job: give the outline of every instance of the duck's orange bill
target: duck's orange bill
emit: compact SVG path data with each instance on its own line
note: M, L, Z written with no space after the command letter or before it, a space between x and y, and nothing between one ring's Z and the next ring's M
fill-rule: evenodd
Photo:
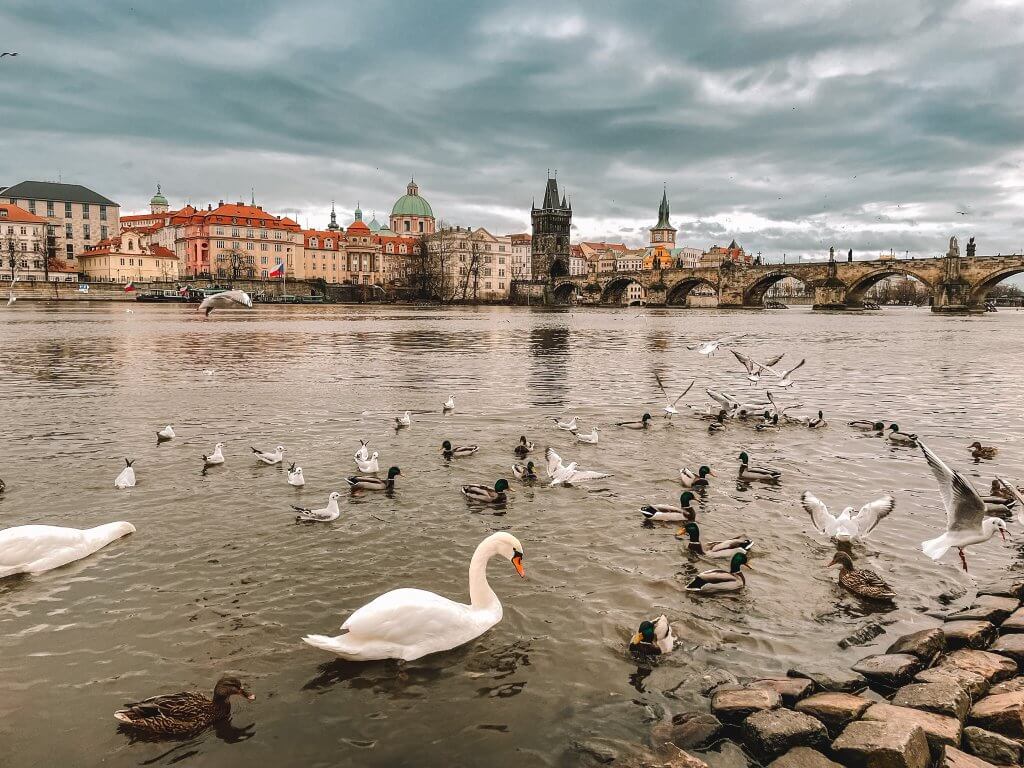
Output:
M511 561L516 569L518 573L521 577L525 578L525 572L522 563L522 555L517 554L513 557Z

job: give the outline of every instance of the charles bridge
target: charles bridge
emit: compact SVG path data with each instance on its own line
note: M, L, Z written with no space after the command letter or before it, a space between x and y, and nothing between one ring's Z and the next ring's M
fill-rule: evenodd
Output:
M761 307L769 287L790 276L802 282L813 292L815 309L861 309L867 290L886 277L903 275L918 279L929 290L932 310L938 312L970 312L983 310L987 293L997 284L1010 276L1024 272L1024 255L976 256L973 238L966 248L967 256L961 257L955 236L945 256L910 260L835 261L794 264L746 265L725 261L718 267L678 268L629 272L612 272L552 278L547 285L546 298L550 302L593 305L621 303L624 291L633 283L645 287L647 305L685 306L691 291L700 286L708 286L717 295L718 306L724 308Z

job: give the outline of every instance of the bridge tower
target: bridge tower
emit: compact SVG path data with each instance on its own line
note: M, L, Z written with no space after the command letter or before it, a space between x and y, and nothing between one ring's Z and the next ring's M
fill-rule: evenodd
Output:
M548 177L543 202L539 209L534 203L531 211L532 227L532 242L531 251L533 279L546 281L552 278L569 275L570 233L572 210L564 193L560 199L556 178Z
M958 312L969 311L971 285L961 277L961 264L960 251L957 236L952 236L949 241L949 247L943 261L943 279L934 289L932 300L932 310L939 312ZM972 237L968 245L968 255L973 257L975 246Z

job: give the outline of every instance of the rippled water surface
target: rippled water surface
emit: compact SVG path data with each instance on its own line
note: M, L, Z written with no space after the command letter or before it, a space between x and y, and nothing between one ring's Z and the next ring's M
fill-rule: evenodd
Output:
M969 599L973 583L952 557L936 565L919 552L919 541L937 535L945 519L936 486L918 452L855 433L843 425L851 418L884 418L927 437L934 449L985 488L996 472L1022 479L1022 314L1011 311L965 319L897 309L859 316L814 314L802 308L776 312L617 310L263 308L202 318L185 306L49 305L20 304L0 314L2 434L0 526L43 523L84 527L119 519L134 522L138 532L69 567L0 583L0 739L6 765L135 765L578 765L581 745L640 745L660 712L703 706L699 675L718 666L743 675L776 674L808 662L845 667L902 631L935 622L926 614ZM389 588L417 585L465 601L468 559L480 538L499 528L513 531L525 545L525 582L501 559L492 561L488 577L506 609L502 623L468 646L407 664L340 662L298 640L306 632L333 634L351 611ZM701 419L685 415L639 434L613 424L662 407L655 372L675 391L697 379L686 402L702 403L706 386L753 394L731 354L701 358L685 344L734 332L749 334L737 346L756 357L808 358L795 389L779 398L824 410L830 428L764 434L737 423L710 437ZM746 592L728 598L698 598L682 591L687 579L707 565L687 558L669 525L643 526L639 505L678 500L678 467L703 463L719 471L699 516L705 539L743 532L757 540ZM892 491L899 503L857 558L882 573L900 593L897 608L878 613L840 592L825 565L832 549L814 535L796 499L807 488L836 509ZM258 701L236 703L232 724L186 742L136 743L117 731L111 712L126 701L187 688L209 689L222 672L238 673L256 692ZM473 508L459 495L458 484L507 477L520 433L586 467L614 474L585 488L515 487L503 510ZM345 497L338 522L297 527L288 505L320 506L350 473L359 437L404 471L394 496ZM662 611L674 619L682 648L652 669L639 668L623 651L639 620ZM973 575L983 579L1020 564L1020 527L1016 543L993 540L968 552ZM306 488L290 488L281 469L257 466L248 449L281 443L306 472ZM785 472L777 488L737 485L737 454L743 450ZM603 428L599 446L574 446L549 420L567 413ZM443 439L481 445L478 455L445 465L438 449ZM841 649L837 643L873 621L888 632L868 646ZM112 488L124 456L135 458L139 485L129 492ZM976 438L1000 447L996 460L975 465L964 446ZM227 465L203 475L199 456L224 441ZM414 426L395 434L390 419L405 408L414 411ZM154 431L172 423L179 438L157 446ZM453 392L458 410L442 417L439 405Z

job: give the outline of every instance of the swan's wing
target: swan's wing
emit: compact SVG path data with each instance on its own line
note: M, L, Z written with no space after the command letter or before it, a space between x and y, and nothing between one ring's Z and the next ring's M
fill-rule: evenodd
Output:
M673 408L690 390L695 382L695 378L687 387L672 403Z
M834 535L837 529L837 522L835 517L827 509L826 505L808 491L805 491L801 497L801 503L804 508L809 514L816 529L821 533L829 535Z
M941 497L947 512L947 529L951 531L958 530L968 530L980 528L985 512L985 504L977 492L963 476L952 470L937 456L920 441L919 445L938 484Z
M562 459L552 448L548 447L545 453L546 462L547 462L546 470L549 477L554 477L557 471L562 465Z
M867 536L879 522L893 511L895 504L895 500L891 495L887 495L862 506L857 514L852 517L852 521L856 524L860 537Z
M78 529L43 525L24 525L0 531L0 572L35 562L43 558L50 558L63 550L76 550L86 544L85 532Z
M402 588L385 593L357 610L342 624L342 628L361 640L406 645L415 643L427 638L450 634L454 628L464 625L466 621L471 619L469 606L457 603L434 593L418 589Z

